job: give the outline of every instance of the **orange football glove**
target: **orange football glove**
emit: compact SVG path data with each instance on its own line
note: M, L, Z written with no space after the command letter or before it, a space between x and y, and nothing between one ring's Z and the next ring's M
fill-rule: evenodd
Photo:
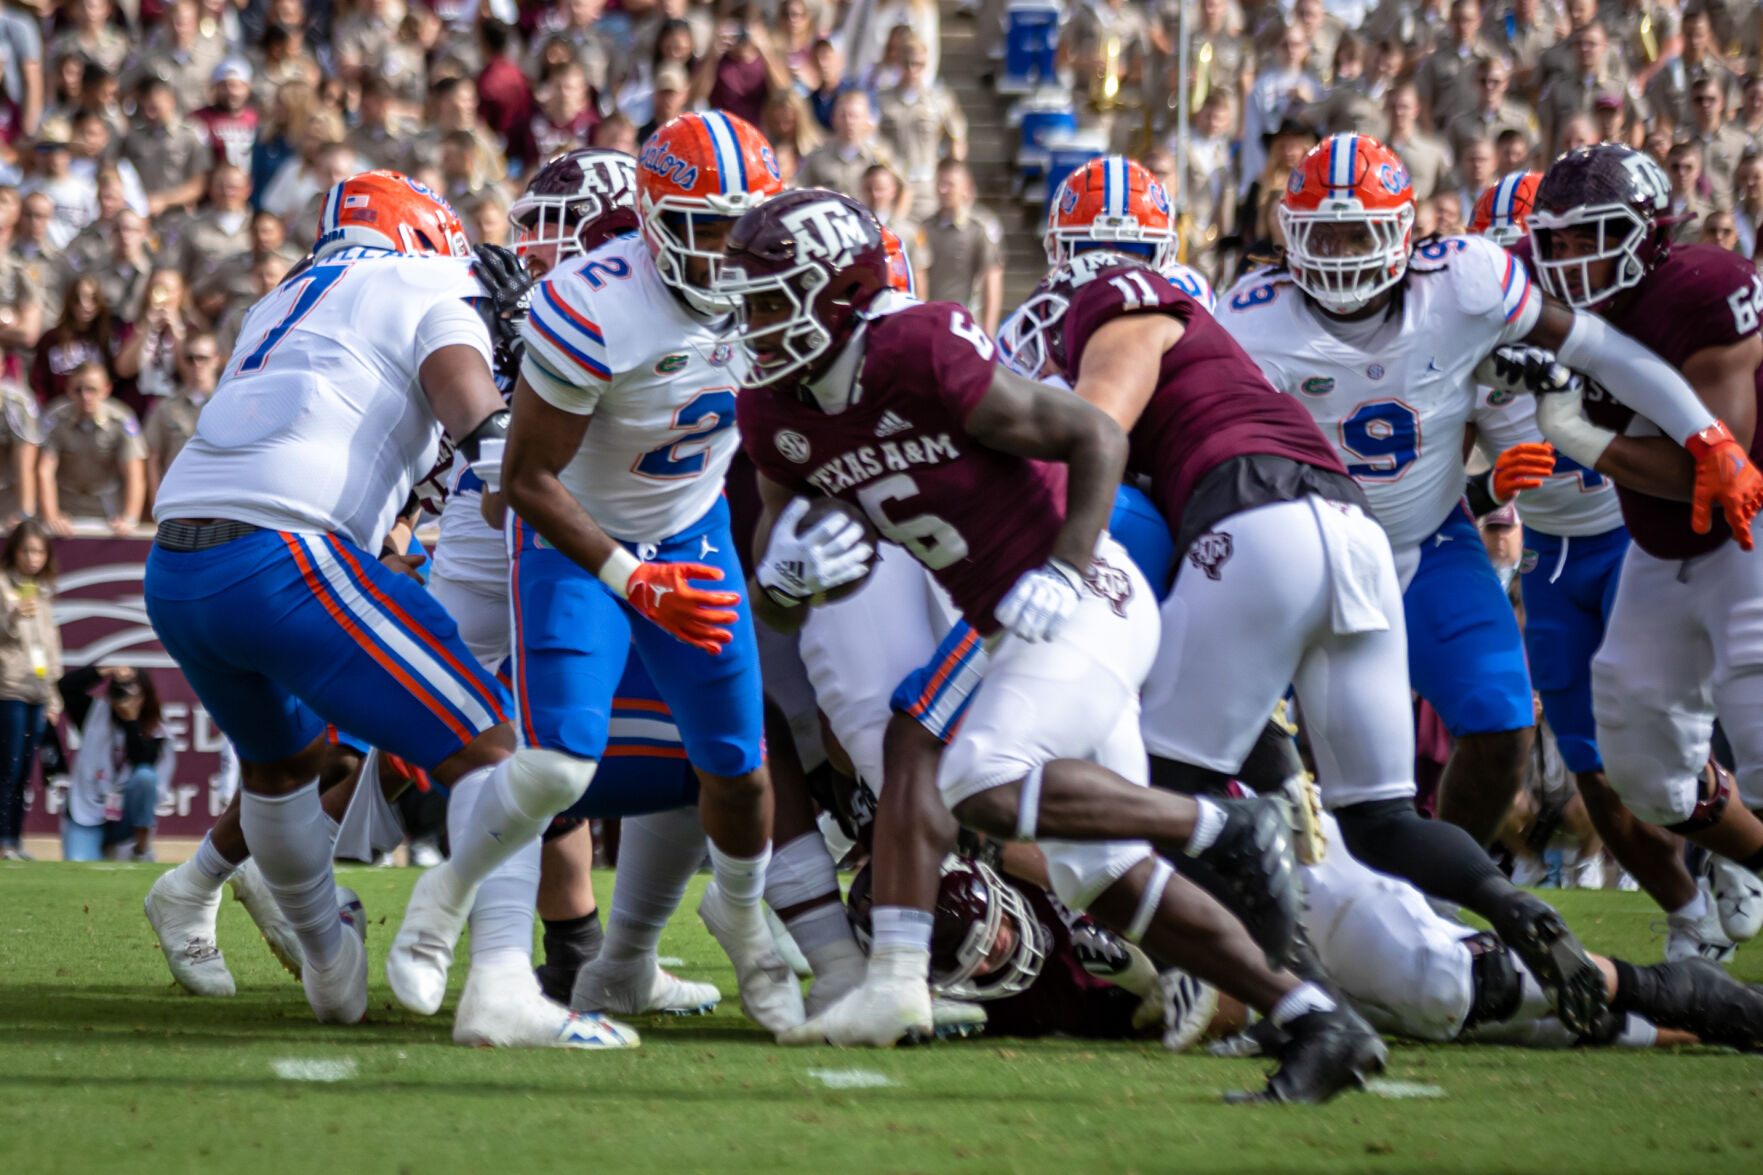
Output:
M690 580L721 581L725 574L716 567L694 563L642 563L632 572L626 585L626 598L633 608L683 642L716 656L733 639L732 630L721 626L733 624L737 619L738 592L708 591L691 586Z
M1728 524L1743 550L1753 550L1750 522L1763 505L1763 476L1749 460L1724 423L1717 422L1688 439L1685 446L1696 461L1691 520L1692 528L1697 534L1706 534L1711 529L1713 504L1718 502L1725 513Z
M1556 457L1555 447L1545 441L1514 445L1500 454L1492 469L1491 488L1494 497L1503 504L1510 502L1520 491L1538 488L1553 474Z

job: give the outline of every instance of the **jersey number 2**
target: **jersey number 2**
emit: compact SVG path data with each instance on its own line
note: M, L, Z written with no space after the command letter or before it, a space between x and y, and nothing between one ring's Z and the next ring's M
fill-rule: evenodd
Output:
M1362 404L1339 424L1342 447L1358 461L1348 461L1347 470L1356 479L1375 481L1393 481L1399 479L1417 458L1420 438L1418 413L1402 401L1389 400Z
M672 427L684 434L679 438L645 453L636 460L631 471L641 476L658 480L675 480L695 477L704 472L708 462L709 441L715 434L732 427L735 422L736 401L734 389L711 389L699 393L674 413Z
M281 317L261 339L256 347L240 361L235 373L246 374L257 372L263 368L269 355L293 327L306 316L329 291L348 269L348 265L319 265L298 276L275 293L287 303ZM287 295L297 290L290 302Z

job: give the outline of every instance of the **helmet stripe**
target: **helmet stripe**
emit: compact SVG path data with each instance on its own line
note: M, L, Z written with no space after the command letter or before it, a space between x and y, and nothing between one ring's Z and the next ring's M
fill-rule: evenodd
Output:
M1107 214L1114 216L1124 215L1126 211L1126 178L1124 158L1119 156L1108 156L1104 162L1106 182L1104 207Z
M1517 193L1526 173L1520 171L1510 173L1499 181L1493 203L1493 219L1498 223L1510 224L1515 211L1514 207Z
M327 195L321 211L321 224L320 235L330 232L337 227L343 184L339 183L333 185Z
M737 136L726 115L719 112L710 112L703 115L703 122L710 136L716 159L723 195L745 191L747 187L744 161Z

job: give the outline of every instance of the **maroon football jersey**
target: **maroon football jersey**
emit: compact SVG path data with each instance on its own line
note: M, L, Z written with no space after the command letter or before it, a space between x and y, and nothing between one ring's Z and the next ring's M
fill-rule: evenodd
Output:
M1105 270L1075 290L1065 317L1066 378L1075 386L1084 349L1092 335L1106 323L1125 314L1154 311L1174 317L1184 325L1183 337L1163 356L1157 388L1130 434L1129 471L1151 478L1151 494L1171 527L1179 529L1190 492L1204 475L1227 460L1250 455L1279 456L1346 476L1345 468L1306 408L1294 398L1272 388L1254 361L1199 303L1154 271L1132 264Z
M1043 889L1009 880L1026 900L1034 916L1049 933L1049 948L1040 975L1025 992L986 1003L986 1035L1035 1038L1055 1035L1081 1039L1123 1039L1150 1034L1136 1032L1131 1023L1140 998L1085 969L1073 950L1070 929Z
M969 437L964 422L993 381L995 345L957 303L924 303L876 318L868 325L863 356L850 406L836 415L823 412L807 393L773 389L745 390L736 401L742 444L761 474L797 493L824 493L858 505L886 538L904 547L936 576L974 627L987 636L999 629L992 609L1024 572L1045 563L1066 512L1066 468L987 449Z
M1692 355L1703 349L1730 345L1758 332L1763 302L1763 278L1752 263L1740 255L1712 245L1680 244L1672 246L1668 259L1642 280L1622 313L1608 316L1612 325L1649 347L1680 372ZM1619 485L1617 489L1625 523L1638 547L1659 559L1685 559L1714 550L1731 536L1722 511L1716 509L1709 534L1697 535L1690 526L1690 503L1663 499ZM1621 432L1629 425L1636 413L1589 380L1584 399L1587 416L1595 424ZM1763 457L1763 427L1753 437L1749 453L1754 463ZM1763 372L1761 368L1754 384L1759 405L1763 410ZM1528 241L1514 251L1529 263Z

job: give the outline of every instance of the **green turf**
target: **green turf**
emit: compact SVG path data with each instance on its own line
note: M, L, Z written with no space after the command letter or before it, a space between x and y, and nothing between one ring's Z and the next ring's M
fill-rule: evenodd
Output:
M1141 1045L985 1040L887 1052L780 1049L741 1017L732 999L712 1018L642 1022L643 1049L610 1054L468 1050L450 1044L448 1013L426 1022L394 1006L380 966L415 871L351 869L341 875L365 900L375 963L368 1024L332 1029L312 1023L299 987L277 967L235 902L224 904L219 936L241 990L233 1000L193 999L172 986L140 909L154 866L0 864L0 1171L320 1171L333 1174L470 1170L515 1175L538 1171L1068 1171L1084 1175L1136 1171L1757 1171L1763 1167L1763 1059L1707 1050L1644 1054L1402 1046L1393 1050L1387 1080L1443 1090L1438 1099L1394 1100L1360 1092L1321 1108L1224 1107L1219 1091L1257 1085L1264 1063L1181 1056ZM1588 945L1647 962L1660 956L1649 906L1640 895L1600 892L1557 895ZM683 975L713 980L732 996L733 977L712 940L687 913L662 941ZM330 1084L278 1077L276 1061L353 1062L353 1076ZM832 1089L816 1070L863 1071L886 1086ZM1763 979L1763 947L1741 958L1740 974Z

